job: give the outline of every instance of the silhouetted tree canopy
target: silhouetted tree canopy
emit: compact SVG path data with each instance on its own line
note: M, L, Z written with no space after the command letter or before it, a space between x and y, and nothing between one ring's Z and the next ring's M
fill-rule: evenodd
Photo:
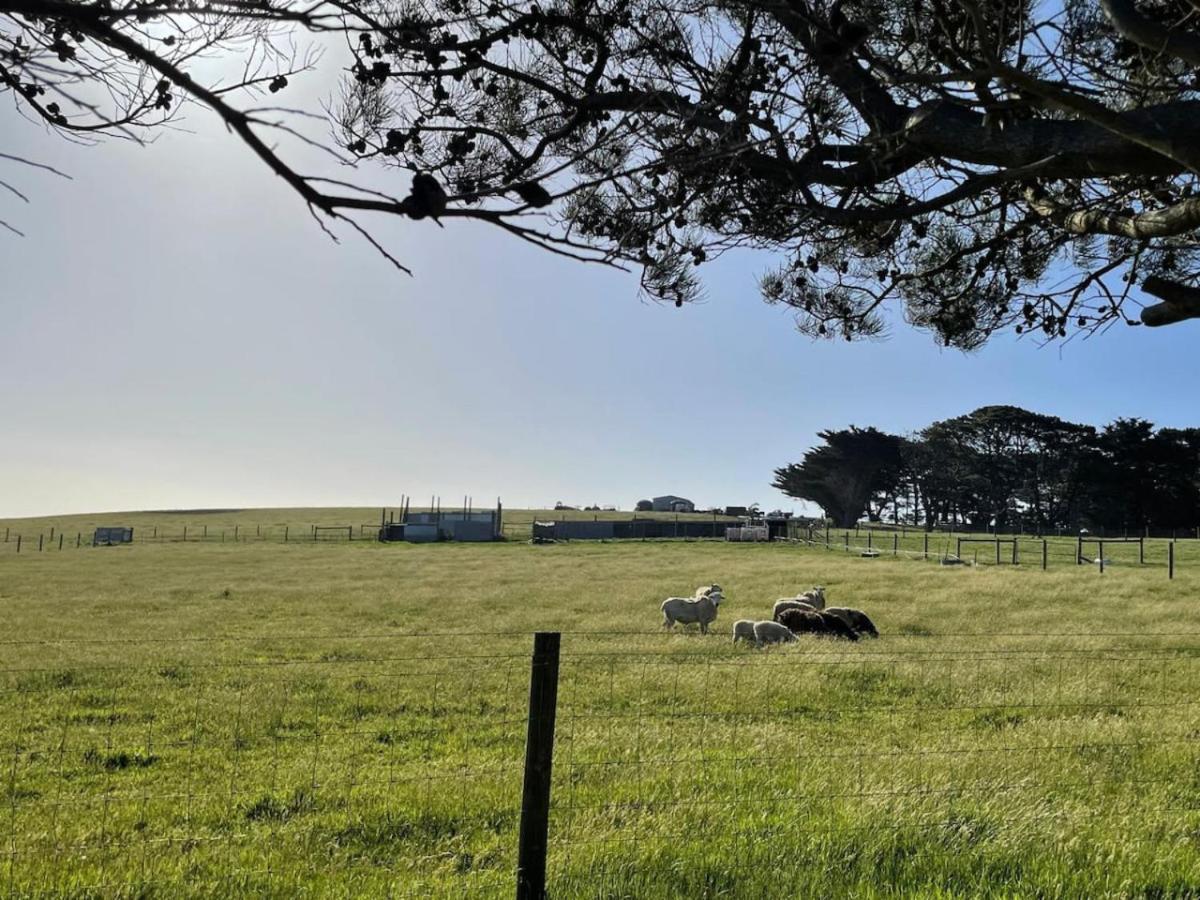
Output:
M974 348L1002 328L1054 339L1134 318L1144 294L1159 300L1141 311L1140 322L1157 326L1200 315L1197 174L1200 170L1200 37L1193 0L1070 0L1045 6L1022 0L521 0L314 0L0 0L0 86L21 113L78 140L111 133L139 139L171 120L184 99L208 107L305 201L318 219L367 231L372 213L433 220L481 219L558 254L639 269L648 295L682 305L702 290L698 267L735 247L771 251L780 262L759 284L766 301L791 307L806 334L852 337L880 334L885 306L895 301L908 322L957 347ZM279 105L296 75L317 62L297 40L332 35L349 47L343 100L334 111L337 154L408 173L398 191L377 191L381 179L352 171L336 183L303 174L289 164L277 139L300 134L301 113Z
M1135 532L1148 528L1160 531L1200 526L1200 428L1158 429L1143 419L1119 419L1100 430L1011 406L988 406L959 417L935 422L904 439L867 428L820 432L822 444L805 452L802 462L777 469L774 486L790 496L817 503L839 528L851 526L864 515L876 522L889 507L894 522L932 527L947 526L984 530L1045 532L1084 527Z
M870 510L871 500L881 494L885 494L899 481L902 463L900 451L901 439L872 428L862 429L853 426L845 430L819 432L823 444L806 452L802 462L777 469L772 486L789 496L817 503L839 528L852 526L866 510ZM878 519L878 514L871 510L871 519Z

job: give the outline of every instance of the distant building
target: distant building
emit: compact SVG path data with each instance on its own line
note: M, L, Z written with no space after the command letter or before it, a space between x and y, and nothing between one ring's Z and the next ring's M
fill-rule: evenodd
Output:
M749 513L748 507L742 506L726 506L724 512L725 516L738 517L743 517L748 515Z
M662 512L694 512L696 506L691 500L673 495L666 495L653 498L652 503L652 510Z

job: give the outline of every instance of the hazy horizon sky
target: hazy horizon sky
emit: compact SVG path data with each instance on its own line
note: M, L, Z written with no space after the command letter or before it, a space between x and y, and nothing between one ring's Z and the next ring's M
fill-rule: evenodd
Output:
M1142 416L1164 426L1200 425L1192 384L1200 321L1158 330L1117 326L1101 337L1043 349L1005 334L974 355L938 349L931 336L896 323L887 342L817 343L794 332L788 313L762 304L755 284L768 259L736 255L704 268L708 302L678 310L639 301L635 276L561 260L479 225L373 220L373 231L415 275L404 277L350 232L335 246L318 228L297 198L236 140L195 109L183 123L196 133L165 133L149 148L112 140L94 148L79 148L11 116L4 151L55 165L74 176L71 181L7 164L0 174L30 196L28 206L9 195L0 201L0 215L27 236L0 235L0 517L132 509L396 504L402 494L503 501L510 507L600 503L629 508L639 498L671 492L707 504L800 507L769 487L773 468L799 458L821 429L860 424L901 432L987 404L1010 403L1097 426L1120 416ZM379 183L402 193L400 176L384 176Z

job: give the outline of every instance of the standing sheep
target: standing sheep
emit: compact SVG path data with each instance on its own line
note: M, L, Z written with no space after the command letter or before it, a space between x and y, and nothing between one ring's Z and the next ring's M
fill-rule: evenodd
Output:
M697 588L693 596L697 598L704 596L719 595L723 595L723 590L719 584L714 583L702 586Z
M808 591L798 594L796 599L809 604L816 610L821 611L825 606L825 591L823 586L816 586Z
M754 627L756 623L752 620L737 620L733 626L733 643L737 643L739 640L757 643L754 632Z
M719 593L698 598L670 597L663 601L660 608L664 616L663 627L671 630L676 622L684 624L698 623L702 634L707 634L709 624L716 620L718 607L722 599Z
M795 642L797 637L785 626L771 621L759 621L752 626L755 639L756 647L761 647L767 644Z
M862 611L854 608L836 607L824 609L825 613L835 616L844 622L858 634L865 634L871 637L878 637L879 633L876 627L868 616Z

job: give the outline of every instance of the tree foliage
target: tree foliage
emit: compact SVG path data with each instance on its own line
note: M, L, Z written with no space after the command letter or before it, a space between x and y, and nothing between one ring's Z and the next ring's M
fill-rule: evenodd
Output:
M908 437L900 438L869 429L820 433L824 444L808 451L801 462L776 470L775 486L789 495L819 504L840 528L854 524L864 514L873 519L890 506L895 521L928 527L955 526L984 530L1044 532L1084 527L1115 530L1194 528L1200 523L1200 428L1156 430L1150 421L1121 418L1101 429L1010 406L988 406L965 415L933 423ZM871 447L898 446L899 462L880 465L878 454L848 453L841 449L871 432Z
M734 248L765 249L782 261L760 280L765 300L791 308L806 334L853 337L880 334L887 305L896 300L908 321L953 346L973 349L1001 328L1055 339L1133 318L1144 293L1162 300L1140 314L1146 324L1166 324L1200 314L1197 174L1200 170L1199 42L1193 0L1070 0L1046 6L1020 0L410 0L0 0L0 87L23 113L76 140L109 133L138 139L170 122L185 99L209 108L326 222L366 230L373 213L422 220L480 219L558 254L637 269L650 296L682 305L702 291L697 268ZM296 33L343 38L350 54L342 100L334 112L339 157L406 172L405 191L378 191L378 177L351 174L335 182L298 172L275 139L301 136L297 111L256 102L282 91L317 59L296 49ZM216 55L237 78L204 77L204 57Z
M801 463L788 465L776 470L772 486L789 496L818 503L839 528L852 526L869 506L872 499L886 492L898 482L901 469L900 439L872 428L862 429L853 426L845 430L819 432L824 445L807 450Z

